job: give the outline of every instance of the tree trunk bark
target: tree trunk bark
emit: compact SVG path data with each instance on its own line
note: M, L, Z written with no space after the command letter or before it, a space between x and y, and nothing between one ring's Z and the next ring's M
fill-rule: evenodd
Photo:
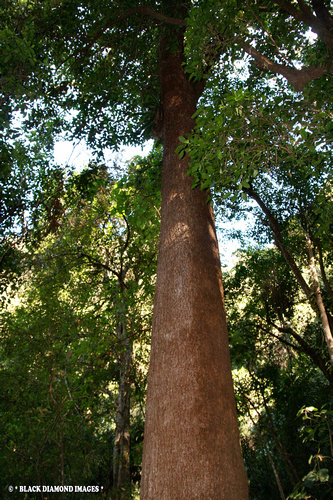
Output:
M191 180L187 175L189 161L187 156L180 160L175 150L179 143L178 137L190 133L194 125L192 118L202 87L188 80L184 74L181 42L179 36L178 45L166 47L167 39L161 42L160 71L164 128L164 154L162 170L162 217L152 335L151 358L149 372L141 489L141 500L209 499L242 500L248 498L248 486L241 452L229 353L228 336L222 284L222 277L213 211L207 201L207 192L191 188Z
M119 384L119 390L116 415L116 427L113 454L113 489L112 498L119 500L128 500L131 488L130 465L130 390L131 386L130 373L132 358L132 348L126 336L126 331L125 320L120 320L118 326L118 337L122 351L119 358L120 369Z
M327 277L324 264L323 255L319 239L317 239L315 247L316 246L318 253L318 257L320 268L321 275L324 285L326 291L328 295L331 302L333 303L333 290Z
M326 310L323 302L320 288L318 276L316 268L312 242L309 234L307 234L306 237L309 255L309 265L312 276L313 284L313 291L316 299L317 305L320 315L325 338L329 353L331 363L333 363L333 339Z
M280 494L281 500L285 500L286 497L285 496L283 488L276 468L272 457L268 449L266 447L265 449L267 456L272 468L277 484L279 491Z

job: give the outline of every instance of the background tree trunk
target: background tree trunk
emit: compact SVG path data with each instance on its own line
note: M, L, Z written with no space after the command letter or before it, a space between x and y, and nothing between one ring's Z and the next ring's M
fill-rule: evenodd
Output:
M164 154L162 172L162 218L153 323L151 355L148 384L141 493L141 500L210 499L242 500L248 498L248 486L241 452L229 353L228 336L222 286L222 276L212 208L207 202L207 192L191 188L191 179L187 176L188 158L180 159L174 151L179 143L178 137L190 132L194 124L191 118L196 109L197 100L202 90L199 84L190 83L183 72L181 46L166 48L162 41L160 71L164 120Z
M317 305L320 315L325 338L329 353L330 357L330 362L333 363L333 340L332 333L330 327L328 318L322 297L319 282L318 276L315 263L315 259L313 249L312 242L309 234L306 234L306 239L308 248L309 256L309 267L311 272L313 283L313 291L316 299Z
M119 357L119 364L120 368L119 379L119 390L116 415L116 425L113 455L113 487L112 498L119 500L128 500L131 488L130 465L130 401L131 379L130 375L132 360L132 346L127 337L126 330L125 317L119 321L118 328L118 338L120 342L119 347L121 351Z

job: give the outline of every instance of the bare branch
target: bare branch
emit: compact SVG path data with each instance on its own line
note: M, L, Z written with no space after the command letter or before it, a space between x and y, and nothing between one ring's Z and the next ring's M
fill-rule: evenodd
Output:
M116 271L109 266L99 261L99 260L92 256L88 254L81 251L80 251L76 254L82 257L85 257L89 262L97 267L101 267L101 268L105 269L115 275L120 281L121 277L121 274Z

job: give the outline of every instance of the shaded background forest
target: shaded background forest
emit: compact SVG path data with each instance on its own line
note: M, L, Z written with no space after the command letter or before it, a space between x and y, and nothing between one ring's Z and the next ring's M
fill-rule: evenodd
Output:
M157 140L147 157L136 157L125 166L103 162L102 149L110 145L98 129L107 123L98 117L92 90L102 74L92 72L77 85L86 99L76 101L79 91L75 86L70 96L61 97L60 91L68 89L68 82L49 79L46 87L41 86L40 75L44 70L37 41L33 45L27 22L36 15L29 2L5 2L1 12L0 186L1 190L0 279L1 306L0 369L0 448L0 489L3 498L15 498L8 490L9 485L103 485L102 498L139 498L146 387L160 219L160 169L163 149ZM179 155L190 154L193 189L210 189L220 236L232 364L242 446L252 499L331 498L333 487L333 382L332 359L333 299L332 76L328 72L298 91L280 76L269 76L233 47L212 71L195 120L197 125L191 137L180 137ZM254 12L246 3L260 29L265 22L265 39L257 35L257 49L270 38L272 52L276 37L289 51L284 57L308 63L327 56L322 39L308 34L308 28L280 28L283 12L271 17L272 7ZM79 168L54 163L53 142L60 137L72 138L73 123L92 149L90 163ZM189 21L188 70L194 76L202 71L192 45L198 44L202 60L211 58L221 40L213 35L212 6L201 13L206 17L208 40L200 31L200 44L196 39L197 13ZM127 130L127 142L142 142L151 135L158 101L151 81L140 104L139 135ZM240 245L231 262L224 259L223 251L234 237ZM232 230L238 220L244 221L244 230ZM87 114L95 124L95 129L87 127ZM332 19L330 2L322 2ZM118 99L127 99L126 88ZM58 113L60 99L64 112Z

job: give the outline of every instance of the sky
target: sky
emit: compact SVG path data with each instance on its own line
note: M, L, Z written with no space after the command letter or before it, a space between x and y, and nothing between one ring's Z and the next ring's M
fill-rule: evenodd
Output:
M54 153L54 159L56 164L74 166L78 171L88 165L89 161L92 157L85 145L84 142L76 143L69 141L60 141L55 144ZM231 228L245 230L246 226L250 224L244 220L221 223L217 219L217 234L219 245L222 266L228 269L234 264L237 258L234 254L240 247L240 242L225 235ZM105 153L106 164L112 165L115 160L123 166L136 155L144 156L148 154L153 146L153 141L147 141L143 146L129 147L123 147L116 153L110 150Z
M60 141L55 144L54 151L54 159L56 164L74 166L77 171L88 165L89 160L93 157L82 141L75 143L71 141ZM124 163L128 162L132 158L137 155L144 156L148 154L152 147L154 141L148 141L142 146L130 147L126 146L122 147L119 152L116 153L110 150L105 152L105 158L106 164L110 163L110 166L116 158L121 162Z

